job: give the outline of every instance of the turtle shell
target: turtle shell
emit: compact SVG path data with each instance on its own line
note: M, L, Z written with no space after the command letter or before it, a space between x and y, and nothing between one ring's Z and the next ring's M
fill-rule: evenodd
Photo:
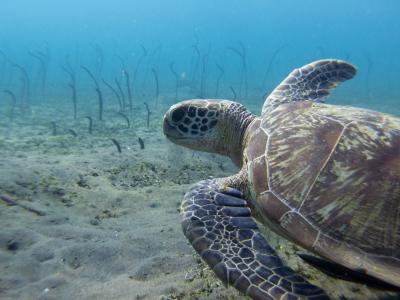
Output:
M281 234L308 249L324 257L354 270L361 271L400 287L400 119L386 114L360 109L330 105L308 101L302 101L281 105L264 117L255 119L248 128L245 139L244 162L248 169L249 181L249 188L259 214Z

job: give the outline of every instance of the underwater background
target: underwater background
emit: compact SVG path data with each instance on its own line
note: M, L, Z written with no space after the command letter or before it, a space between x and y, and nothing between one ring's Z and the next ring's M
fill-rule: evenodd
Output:
M162 116L171 105L182 100L196 98L219 98L239 101L256 114L260 113L265 97L294 69L318 59L337 58L351 62L359 69L356 77L340 86L328 99L328 103L354 106L400 115L400 2L396 0L278 1L174 0L54 1L2 0L0 11L0 299L248 299L231 288L224 287L200 260L185 240L180 227L179 206L185 192L194 182L211 177L221 177L236 173L237 169L227 158L181 148L167 141L162 133ZM311 268L293 254L300 249L264 228L265 234L282 257L295 269L328 292L333 299L397 299L393 293L371 289L364 285L335 280Z

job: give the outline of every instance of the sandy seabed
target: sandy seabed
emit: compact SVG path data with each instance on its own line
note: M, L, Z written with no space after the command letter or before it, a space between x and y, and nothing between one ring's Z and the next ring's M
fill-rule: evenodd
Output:
M228 159L215 155L198 153L173 145L164 138L161 127L161 112L152 116L150 127L146 127L144 110L140 110L129 129L123 119L115 115L106 115L104 123L95 122L92 135L87 132L87 120L80 118L75 121L71 119L57 121L58 126L57 135L53 135L49 120L54 112L32 113L25 117L17 115L12 122L2 116L0 123L0 195L4 198L0 203L0 296L1 300L18 299L66 299L164 299L249 299L230 287L225 287L205 265L184 238L180 226L179 206L185 191L194 183L205 178L227 176L238 171ZM302 250L263 227L264 234L290 266L327 291L333 299L397 299L396 294L374 290L365 286L331 278L317 271L299 259L295 253ZM122 153L118 153L110 138L115 138L121 145ZM146 149L140 149L137 137L142 137ZM4 199L11 199L15 205L10 205Z

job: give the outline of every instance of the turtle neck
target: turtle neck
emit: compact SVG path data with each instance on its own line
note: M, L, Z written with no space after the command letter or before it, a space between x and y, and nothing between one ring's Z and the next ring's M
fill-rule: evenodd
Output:
M253 121L255 117L246 107L239 103L225 100L222 103L221 115L220 135L219 142L217 146L218 153L229 156L237 167L242 167L243 142L245 133L249 124Z

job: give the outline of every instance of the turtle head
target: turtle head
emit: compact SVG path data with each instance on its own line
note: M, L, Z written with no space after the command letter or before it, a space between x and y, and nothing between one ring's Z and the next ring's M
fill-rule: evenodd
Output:
M218 102L213 103L209 101L199 100L187 100L174 105L168 110L164 117L164 126L163 124L164 133L167 137L169 139L175 143L197 150L208 151L212 151L213 146L218 138L218 133L219 119L221 112L221 106Z
M165 114L163 127L164 133L168 139L177 144L196 150L217 153L230 156L234 162L240 165L241 161L241 143L242 135L247 127L248 123L243 121L252 116L243 105L230 101L224 100L220 101L216 100L202 100L189 100L178 103L172 106Z

